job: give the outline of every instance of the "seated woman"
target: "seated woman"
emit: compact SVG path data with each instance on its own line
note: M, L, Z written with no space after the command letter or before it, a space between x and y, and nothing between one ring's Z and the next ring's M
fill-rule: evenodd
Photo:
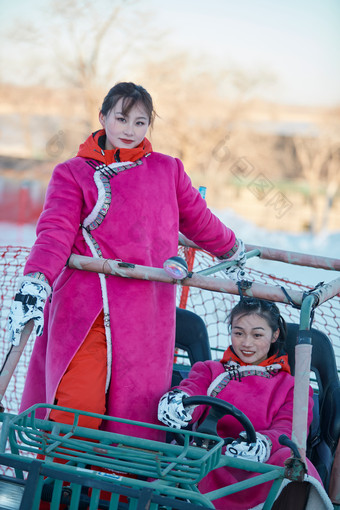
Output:
M291 374L287 355L284 350L286 326L278 308L274 303L254 298L243 298L232 310L229 319L229 325L231 332L231 343L220 361L197 362L192 368L188 377L161 398L158 410L158 419L167 425L178 428L187 426L189 422L199 422L207 411L205 406L185 408L182 403L183 398L188 396L207 395L227 401L245 413L252 423L256 431L256 443L249 444L243 441L242 425L234 417L227 415L219 420L217 429L220 436L239 438L225 448L224 455L282 466L285 460L291 456L291 450L278 442L282 433L291 438L292 428L294 380ZM241 491L214 501L215 507L224 510L228 508L235 510L261 508L269 492L272 482L267 483ZM223 467L212 471L199 483L199 490L204 493L239 482L257 475L255 473L228 467ZM317 487L317 491L327 498L317 471L308 460L308 477ZM313 392L310 387L309 402L308 427L312 420ZM285 505L272 508L292 508Z

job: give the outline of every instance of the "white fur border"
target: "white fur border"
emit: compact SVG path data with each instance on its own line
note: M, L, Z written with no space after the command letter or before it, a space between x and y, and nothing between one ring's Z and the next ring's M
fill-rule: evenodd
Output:
M105 200L105 189L102 181L100 177L101 176L100 171L95 171L94 176L94 180L98 190L98 196L97 201L93 209L83 223L85 227L91 224L97 217L99 212L102 208L104 204ZM111 163L108 167L112 169L114 168L118 168L121 166L126 166L132 164L132 162L123 162Z
M97 217L99 212L103 206L105 201L105 189L103 183L100 178L100 173L95 171L94 176L94 180L98 190L98 196L97 201L93 209L89 215L84 220L83 225L86 227L92 223Z
M105 320L104 323L106 337L107 349L107 371L106 384L105 391L107 391L109 386L111 376L112 362L112 342L110 325L107 325ZM104 314L109 315L109 309L105 276L104 274L98 274L100 281L102 293L103 305ZM87 232L85 229L82 229L84 238L86 242L89 247L94 258L99 258L99 257Z
M209 386L207 390L207 396L210 396L212 392L216 387L226 376L227 375L226 372L222 372L220 375L215 378Z

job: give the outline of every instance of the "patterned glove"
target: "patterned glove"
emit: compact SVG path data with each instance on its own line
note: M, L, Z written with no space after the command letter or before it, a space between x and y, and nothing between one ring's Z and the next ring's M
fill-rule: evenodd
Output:
M189 396L188 394L180 390L175 389L168 392L162 396L159 402L158 409L158 419L165 424L170 427L179 429L182 427L186 427L192 418L192 414L193 410L196 406L189 406L185 408L184 407L182 402L184 398Z
M46 282L34 277L26 277L21 278L21 286L13 301L8 319L6 339L15 346L19 346L21 334L27 322L33 319L36 329L37 337L43 334L43 311L45 302L51 291L50 287Z
M246 264L247 259L245 253L245 249L243 241L237 238L235 244L232 250L236 250L229 258L227 254L221 258L226 259L229 261L233 261L234 259L238 263L232 266L225 269L227 276L231 279L237 284L237 282L243 280L245 277L245 273L244 268Z
M245 439L246 439L246 432L241 432L239 438L227 446L225 453L225 455L232 457L237 457L246 459L251 461L260 462L265 462L269 459L272 446L271 442L269 438L259 433L256 433L256 443L247 443Z

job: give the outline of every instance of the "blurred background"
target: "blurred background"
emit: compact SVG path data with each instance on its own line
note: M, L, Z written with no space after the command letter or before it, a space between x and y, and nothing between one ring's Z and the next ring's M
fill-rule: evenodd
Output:
M340 231L340 2L336 0L259 0L189 0L162 2L155 0L12 0L0 0L0 220L19 225L35 224L42 208L46 187L55 165L75 155L79 145L93 131L99 129L98 114L104 95L118 81L134 81L146 87L153 97L158 116L150 136L155 150L181 158L195 186L207 186L207 204L217 211L232 210L238 217L270 231L317 234Z

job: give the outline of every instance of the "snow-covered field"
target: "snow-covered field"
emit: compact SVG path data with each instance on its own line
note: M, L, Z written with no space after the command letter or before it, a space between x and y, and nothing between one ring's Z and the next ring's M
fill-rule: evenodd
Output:
M223 211L214 211L224 223L232 228L246 243L283 250L309 254L334 258L340 258L340 221L339 224L339 231L330 233L324 232L316 236L307 233L295 234L282 231L270 231L256 226L237 216L230 210ZM319 281L323 281L327 282L339 276L339 273L331 271L304 267L274 262L265 261L258 259L254 259L249 263L254 267L259 268L268 273L272 273L278 275L282 274L293 280L312 285L316 285Z

